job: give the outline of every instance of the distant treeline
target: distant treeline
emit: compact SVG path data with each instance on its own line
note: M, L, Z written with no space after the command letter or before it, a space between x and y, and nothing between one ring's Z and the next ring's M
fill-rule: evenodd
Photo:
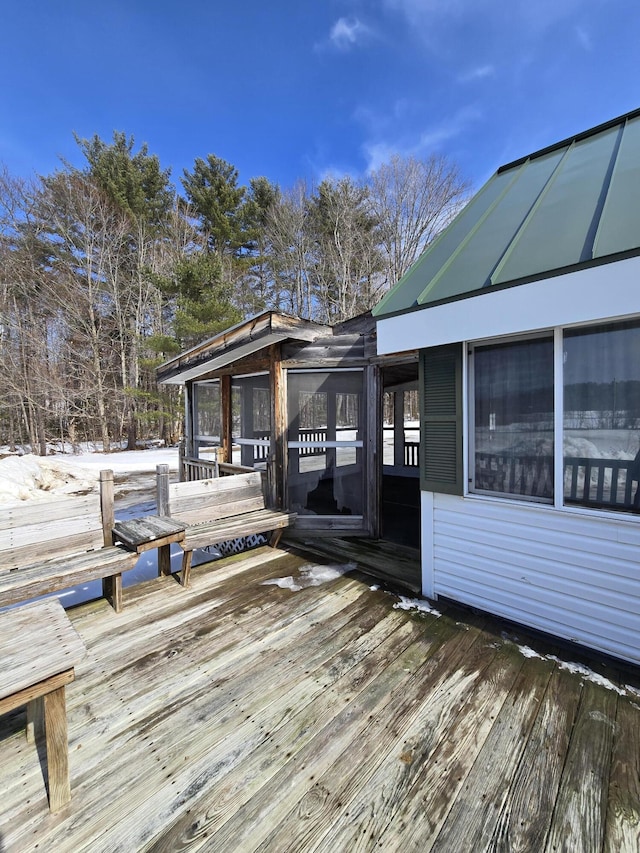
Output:
M85 163L81 169L64 162L55 173L25 181L2 171L0 179L0 444L25 444L44 454L48 443L98 441L107 449L122 439L132 449L140 438L178 439L181 421L180 392L156 387L155 367L172 355L267 307L332 324L370 309L405 272L464 203L469 187L446 157L419 159L395 157L360 182L348 177L326 179L315 187L302 182L284 190L264 177L253 178L244 187L233 165L211 154L183 172L180 192L171 182L170 174L144 144L136 152L133 138L117 131L111 140L76 138Z

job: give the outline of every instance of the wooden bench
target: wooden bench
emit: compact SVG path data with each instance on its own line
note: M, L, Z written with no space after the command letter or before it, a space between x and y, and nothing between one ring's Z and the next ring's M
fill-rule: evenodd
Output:
M170 548L171 544L181 542L184 538L185 524L170 518L152 515L125 521L116 522L113 531L114 543L119 541L129 550L133 550L139 555L147 550L156 549L158 553L158 576L171 575Z
M122 573L135 565L137 554L112 544L113 512L113 472L103 470L100 474L100 493L78 497L53 497L47 500L0 507L0 608L52 592L56 592L96 579L102 579L103 594L118 613L122 607Z
M44 736L46 748L47 783L50 810L55 813L68 802L71 796L69 773L65 686L74 680L76 666L87 653L84 645L57 599L50 599L14 608L0 613L0 715L27 704L27 741L34 742Z
M182 565L181 584L188 587L193 550L249 535L272 532L269 543L273 548L277 545L284 528L292 524L296 517L295 513L273 510L266 508L262 485L262 477L259 471L191 482L169 484L168 466L160 465L157 469L157 508L159 516L168 516L187 525L180 545L184 551Z

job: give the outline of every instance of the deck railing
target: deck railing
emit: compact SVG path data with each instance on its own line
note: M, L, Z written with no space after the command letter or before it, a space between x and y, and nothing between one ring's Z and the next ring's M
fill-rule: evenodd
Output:
M553 458L546 456L514 455L508 453L502 454L495 454L475 452L475 488L482 490L516 495L546 498L553 498Z
M633 460L609 459L592 459L584 457L564 457L564 499L568 503L607 508L616 508L625 510L640 509L640 487L632 474ZM553 459L548 456L537 456L479 453L475 456L475 487L481 490L525 496L548 498L553 498Z
M419 467L419 442L412 442L404 441L404 467Z
M632 468L636 463L632 460L610 459L593 459L582 457L565 457L564 463L565 481L565 501L593 506L612 507L624 509L640 509L640 484L634 489L634 479Z
M219 475L219 465L217 458L209 459L182 457L181 464L180 480L188 482L218 477Z

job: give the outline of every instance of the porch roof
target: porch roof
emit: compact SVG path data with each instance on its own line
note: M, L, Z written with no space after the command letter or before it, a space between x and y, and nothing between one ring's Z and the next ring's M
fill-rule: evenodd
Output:
M441 304L491 290L496 290L640 254L640 110L634 111L501 167L414 265L373 310L376 319Z
M330 330L329 327L276 311L265 311L230 328L165 362L157 370L158 383L171 384L183 384L187 381L198 378L278 342L286 340L311 341Z

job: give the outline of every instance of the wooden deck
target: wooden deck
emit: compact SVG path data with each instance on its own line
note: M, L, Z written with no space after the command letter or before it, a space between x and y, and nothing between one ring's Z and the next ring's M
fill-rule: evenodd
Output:
M563 669L554 659L526 655L493 624L471 616L464 624L455 611L440 617L395 609L396 597L370 588L370 579L347 575L296 591L262 582L299 573L303 557L267 548L193 570L191 590L185 591L169 577L128 589L125 609L117 615L103 600L74 609L69 616L89 651L67 692L72 800L59 814L49 814L39 755L24 739L24 711L0 718L0 852L23 851L243 851L485 851L637 851L640 847L640 692L610 690ZM621 680L637 688L637 675L630 671Z

